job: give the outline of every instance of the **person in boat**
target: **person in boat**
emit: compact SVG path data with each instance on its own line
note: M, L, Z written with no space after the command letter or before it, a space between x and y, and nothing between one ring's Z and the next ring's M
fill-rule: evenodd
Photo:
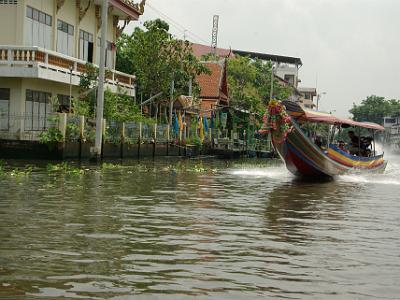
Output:
M361 155L365 157L370 157L372 154L372 144L373 138L369 137L361 137Z
M348 135L350 140L349 146L349 150L350 154L354 155L358 155L360 151L360 141L359 137L354 134L354 131L348 131Z
M322 141L320 137L318 136L315 137L315 141L314 141L316 146L318 146L321 150L322 148Z
M339 142L338 140L338 148L344 152L346 153L350 153L349 152L346 148L345 145L346 145L344 141L340 140Z

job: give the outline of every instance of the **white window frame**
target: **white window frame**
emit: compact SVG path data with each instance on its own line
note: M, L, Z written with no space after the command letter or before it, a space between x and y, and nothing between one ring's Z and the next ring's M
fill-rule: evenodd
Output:
M47 118L51 111L51 106L50 101L51 93L46 92L27 89L26 91L25 108L25 123L24 125L25 131L42 131L48 128L48 124Z
M52 49L52 23L53 17L41 11L30 6L26 6L25 35L26 33L25 41L28 46L38 46L47 49Z
M0 131L8 131L10 127L10 104L11 92L9 88L0 88ZM6 109L3 108L6 107Z
M84 61L94 63L94 59L93 55L94 53L93 34L90 33L83 30L80 30L79 35L79 59L84 60ZM92 45L92 52L91 56L93 61L89 61L89 46L90 42Z
M73 57L74 55L74 26L69 24L65 22L58 18L57 23L57 52Z

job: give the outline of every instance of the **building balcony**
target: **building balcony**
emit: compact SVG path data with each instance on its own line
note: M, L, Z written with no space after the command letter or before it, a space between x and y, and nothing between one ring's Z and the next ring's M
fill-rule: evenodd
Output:
M30 78L46 80L62 83L75 86L79 86L80 79L79 75L85 72L86 62L57 52L48 50L38 47L12 46L0 46L0 77L23 78ZM113 92L121 91L126 93L131 96L135 96L135 76L112 70L107 71L106 86Z

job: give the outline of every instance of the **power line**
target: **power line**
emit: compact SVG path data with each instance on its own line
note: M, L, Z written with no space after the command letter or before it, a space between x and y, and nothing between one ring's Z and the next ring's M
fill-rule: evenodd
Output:
M145 5L161 16L169 21L173 27L174 27L187 36L192 36L195 40L200 41L206 44L208 44L208 42L204 39L176 21L168 16L164 13L153 7L153 6L149 4Z

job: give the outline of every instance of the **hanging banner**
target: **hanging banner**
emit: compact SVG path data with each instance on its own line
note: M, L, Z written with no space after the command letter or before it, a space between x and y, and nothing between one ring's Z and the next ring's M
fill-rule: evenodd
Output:
M221 124L224 129L226 128L227 122L227 113L221 113Z

